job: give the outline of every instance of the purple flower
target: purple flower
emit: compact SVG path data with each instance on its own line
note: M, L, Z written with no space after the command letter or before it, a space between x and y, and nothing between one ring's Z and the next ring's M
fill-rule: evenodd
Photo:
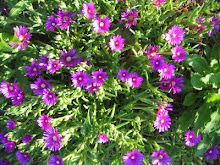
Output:
M16 142L15 141L11 141L7 140L4 144L3 142L3 146L5 147L5 152L9 153L13 150L11 149L14 149L16 145Z
M139 87L141 84L143 80L143 77L140 76L140 78L136 72L134 72L129 76L128 83L129 87Z
M62 30L65 29L67 29L69 27L70 23L70 22L77 23L70 18L73 17L77 15L77 13L73 13L67 10L68 11L62 11L59 7L59 11L57 12L57 16L56 20L58 25L59 25Z
M20 89L18 89L16 93L12 98L12 104L16 106L17 106L23 102L25 98L24 91Z
M142 162L144 158L144 156L141 152L134 148L133 151L127 153L122 157L124 165L142 165Z
M50 59L48 63L47 70L51 73L49 74L54 74L55 72L61 68L61 66L58 61L59 60L52 60Z
M155 158L152 160L152 164L154 165L158 164L156 165L167 165L171 163L172 162L172 158L165 152L165 149L162 149L154 151L150 157Z
M91 79L89 74L81 72L82 71L78 71L73 74L71 74L72 78L71 77L72 82L72 86L73 85L77 87L81 87L87 84L90 80Z
M155 45L151 46L150 44L148 48L145 48L147 49L143 52L146 54L147 54L147 59L154 59L156 57L160 56L160 54L158 50L160 47L158 44L157 46Z
M7 125L6 123L6 127L9 129L12 129L16 127L16 122L13 120L8 120Z
M186 50L185 51L184 47L180 46L175 46L177 47L172 48L171 53L174 55L172 57L174 61L179 62L181 62L185 60L187 55Z
M158 104L159 106L158 109L157 113L158 115L162 114L166 114L167 115L169 111L173 111L173 107L171 103L167 101L168 102L163 102L162 105L159 101Z
M106 16L103 18L96 17L93 21L93 31L97 32L98 33L105 33L107 30L108 32L111 24L111 21L109 17L107 16Z
M80 57L74 57L78 55L77 51L74 49L72 49L70 50L66 53L65 54L62 50L61 52L62 56L60 60L60 64L61 62L64 66L65 67L70 67L75 66L79 63L82 62L82 58Z
M39 73L40 75L40 68L39 64L36 64L36 60L34 58L32 62L31 61L31 66L25 66L25 68L27 71L26 75L30 76L28 77L33 77L38 75Z
M154 120L154 125L155 129L158 129L160 134L161 131L162 132L166 131L170 128L171 122L171 120L168 114L164 113L159 113L161 114L158 114L155 121Z
M130 76L129 72L128 71L124 69L120 69L118 72L118 76L117 77L121 79L122 83L123 82L129 81L128 80Z
M14 84L3 81L2 81L0 85L0 92L5 96L3 97L10 98L16 94L18 89L19 89L18 83L14 83Z
M0 159L0 165L9 165L8 161L5 159Z
M1 132L3 133L0 133L0 142L3 144L7 142L8 141L8 137L6 136L5 132Z
M184 31L179 25L175 25L170 29L169 28L168 33L165 33L165 38L168 42L169 44L174 45L178 45L183 41L184 37Z
M28 153L24 153L19 151L16 152L16 157L19 162L23 165L27 165L28 162L31 162L31 158L29 157Z
M213 25L213 29L211 29L208 33L209 36L211 36L215 34L220 28L219 24L220 20L220 17L213 17L215 18L210 18L210 21Z
M22 49L20 50L25 50L25 49L28 45L30 39L32 35L31 33L28 33L28 28L24 26L20 26L18 27L20 28L16 27L13 28L17 37L20 42L21 43L18 43L10 42L10 45L17 48L18 50Z
M106 134L103 134L99 133L99 136L98 143L107 143L109 140Z
M63 161L61 157L57 156L56 157L53 153L52 155L51 153L50 158L48 162L48 165L63 165Z
M162 78L169 79L173 77L175 72L175 68L177 68L172 64L166 63L165 62L163 66L159 71L159 76Z
M135 26L137 22L137 20L135 19L139 18L137 10L134 10L134 11L130 9L126 9L125 12L121 13L121 17L122 17L121 19L121 23L127 22L125 25L126 28L130 28L132 24L133 25Z
M32 138L32 136L27 134L27 135L24 136L22 140L22 142L26 144L27 145L30 141Z
M47 90L49 89L44 89L43 92L42 98L44 103L47 105L54 105L55 103L58 99L57 95L56 97L55 94L55 93L51 91Z
M181 92L181 88L179 88L184 86L184 80L182 76L180 77L174 77L170 80L168 81L170 81L169 84L170 90L173 90L173 94Z
M97 71L93 71L92 74L93 81L102 86L104 83L104 79L107 79L108 77L106 72L103 72L103 69L101 68Z
M185 143L187 146L191 146L191 147L196 145L197 144L201 141L201 137L199 133L198 132L198 136L195 135L193 131L189 130L188 132L185 132Z
M48 19L46 21L46 29L47 31L50 30L54 31L55 29L58 25L56 20L53 15L50 15Z
M98 13L95 8L95 6L93 2L87 2L83 4L82 14L87 18L94 18L97 13L98 15Z
M47 56L47 54L45 55L40 56L39 61L39 65L42 69L47 70L48 62L49 62L49 58Z
M162 56L158 56L154 57L154 58L150 60L150 64L153 68L152 69L153 71L157 71L163 68L163 67L165 63L164 60L166 59Z
M219 152L219 151L218 147L209 147L209 149L205 152L204 156L205 155L207 160L213 160L217 159Z
M158 8L156 9L160 9L162 3L163 3L167 0L150 0L154 2L154 6Z
M170 83L170 81L166 79L164 79L162 78L160 82L160 88L164 90L169 91L170 89L169 81Z
M85 89L91 93L97 93L97 92L99 89L99 83L98 85L95 81L94 83L94 80L91 80L91 82L90 80L88 84L86 84Z
M119 35L111 37L109 43L109 47L110 47L112 52L119 50L122 50L124 47L124 41L126 40Z
M51 117L46 116L48 115L43 114L38 118L37 122L39 127L43 130L50 129L51 128L50 123Z
M44 80L40 75L35 82L33 83L35 84L30 84L30 88L33 89L34 89L34 94L37 95L42 95L43 94L43 90L45 89L52 88L50 84L49 85L50 80L46 80L48 81Z
M62 139L63 139L61 135L57 133L59 132L57 132L57 126L55 129L51 128L50 129L46 129L43 135L44 135L44 139L43 139L46 144L46 146L49 150L54 151L58 151L60 149L61 145L61 143L60 145Z

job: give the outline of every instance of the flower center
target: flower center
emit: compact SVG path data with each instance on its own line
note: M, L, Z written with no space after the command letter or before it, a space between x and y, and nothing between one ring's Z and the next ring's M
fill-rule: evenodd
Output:
M55 68L58 66L55 64L52 66Z
M164 123L164 119L163 120L162 118L161 123Z
M134 19L133 15L129 15L131 16L128 16L128 21L130 22L134 20Z
M88 13L91 13L92 12L91 9L88 9Z
M131 159L134 160L135 158L135 156L131 156Z
M190 134L189 138L193 138L192 134L191 136Z
M53 96L51 94L47 97L52 98Z
M100 75L97 77L100 79L102 79L102 76Z
M177 52L177 56L181 55L180 54L180 52Z
M210 150L209 152L211 155L212 151L212 150Z
M136 78L132 78L132 81L136 81Z
M55 23L54 22L50 25L55 26Z
M177 84L176 83L175 81L171 81L173 82L171 83L173 86Z
M168 83L164 83L164 86L168 85L166 84Z
M163 155L159 155L159 158L162 159L163 159Z
M157 65L160 63L157 61L156 64Z
M100 27L104 27L104 22L100 22Z
M9 88L10 91L13 91L14 89L13 85L12 87L11 85Z
M78 76L78 80L81 81L82 79L81 75L79 78Z
M176 36L175 32L173 35L172 33L173 38L177 37Z
M91 84L94 86L92 87L96 87L97 86L96 83Z
M119 44L118 40L117 42L116 40L115 45L118 46Z
M37 71L37 68L35 67L34 66L33 71Z
M64 21L67 21L68 19L67 15L66 17L65 15L63 18Z
M57 141L57 137L55 135L52 137L53 141Z
M27 157L26 153L24 156L25 157Z
M167 72L167 68L164 68L164 72Z
M72 58L69 56L67 58L66 56L66 61L69 62L70 62Z
M126 76L124 72L122 75L124 78Z
M43 82L41 85L41 88L45 88L46 86Z
M25 36L21 35L20 34L19 39L22 43L24 39L24 37Z
M60 164L60 160L59 162L57 159L56 164Z

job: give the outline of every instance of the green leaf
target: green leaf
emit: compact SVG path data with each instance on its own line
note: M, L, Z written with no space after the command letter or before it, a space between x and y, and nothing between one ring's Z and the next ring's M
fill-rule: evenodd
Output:
M212 84L213 88L220 88L220 72L216 73L215 73L210 76L209 83Z
M209 95L205 97L207 98L205 98L207 103L214 103L218 101L220 101L220 94L216 93L209 93L211 94L207 94Z
M216 44L215 45L212 49L212 52L210 53L211 57L215 59L220 60L220 44L218 43Z
M18 14L21 14L24 9L25 9L27 5L27 1L19 1L11 10L9 14L11 18L15 18L16 17L20 15Z
M190 93L186 95L184 100L183 105L188 106L192 105L195 101L197 97L198 94L194 93Z
M205 87L205 83L200 79L202 78L200 74L196 73L191 73L191 83L193 87L197 90L203 90L201 89Z
M208 135L205 135L203 138L203 139L199 144L197 148L197 150L195 154L195 156L199 156L202 155L206 152L209 147L209 146L211 139Z
M2 37L2 33L0 33L0 51L4 51L9 52L13 50L4 40Z

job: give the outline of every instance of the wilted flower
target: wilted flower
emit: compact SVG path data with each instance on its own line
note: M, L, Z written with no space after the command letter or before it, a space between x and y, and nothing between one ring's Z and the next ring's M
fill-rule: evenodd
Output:
M169 44L174 45L178 45L183 41L184 37L184 31L179 25L175 25L170 29L169 28L168 33L165 33L165 38L168 42Z
M162 56L155 56L154 58L150 60L150 65L152 66L152 70L155 71L157 71L163 68L165 63L164 59L165 60L166 59Z
M39 76L35 82L33 83L35 84L30 84L30 88L33 89L34 89L34 94L37 95L41 95L43 94L43 90L45 89L52 88L50 84L49 85L50 80L44 80L43 77Z
M77 87L82 87L86 85L88 82L89 84L89 82L91 78L89 74L88 73L84 73L80 71L78 71L73 74L71 74L72 78L71 77L72 82L72 86L73 85Z
M184 86L184 81L183 77L173 77L173 78L169 80L169 84L170 90L173 90L173 94L181 92L181 88L179 88Z
M122 157L124 165L142 165L142 164L144 157L144 156L141 152L134 148L133 151L127 153Z
M31 61L31 66L25 66L25 68L27 71L26 75L30 76L28 77L33 77L38 75L39 73L40 75L40 68L39 64L36 64L36 60L34 58L32 62Z
M195 135L193 131L189 130L190 131L185 132L185 143L187 146L191 146L191 147L196 145L197 144L201 141L201 137L199 133L198 136Z
M158 44L157 46L155 45L151 46L153 45L149 45L147 49L146 47L146 51L145 49L144 53L147 54L147 59L154 59L156 57L161 56L158 50L160 47Z
M51 153L50 158L48 162L48 165L63 165L63 161L61 157L57 156L56 157L53 153L52 155Z
M159 105L157 113L158 115L164 113L164 114L168 114L169 111L173 111L173 107L171 103L167 101L167 102L161 104L159 101L158 104Z
M98 143L107 143L109 140L106 134L103 134L99 133L99 136Z
M107 79L108 77L106 72L103 72L103 69L101 68L97 71L93 71L92 73L92 77L94 82L100 85L103 85L104 83L104 79Z
M205 155L207 160L213 160L217 159L219 152L219 151L218 147L209 147L209 149L205 152L204 156Z
M139 76L138 75L136 72L134 72L129 76L128 83L129 87L139 87L141 84L143 80L143 77Z
M171 163L172 162L172 158L165 152L165 149L162 149L154 151L150 157L155 158L152 160L152 164L155 165L167 165Z
M28 162L31 162L31 158L29 157L28 153L24 153L19 151L16 152L16 157L19 162L23 165L27 165Z
M49 89L44 89L43 92L42 98L44 103L47 105L54 105L57 100L58 100L57 96L55 96L55 93L51 91L47 90Z
M124 69L120 69L118 72L118 76L117 77L121 79L122 83L123 82L129 81L128 80L130 76L129 72L128 71Z
M32 35L31 33L28 33L28 28L24 26L20 26L18 27L20 28L16 27L13 28L17 37L20 42L21 43L10 42L10 45L17 48L18 50L23 49L21 50L25 50L25 49L28 45L30 39Z
M14 83L13 85L13 83L9 83L5 81L2 81L0 85L0 92L5 96L3 97L10 98L15 95L16 95L17 91L19 88L18 83Z
M106 16L103 18L96 17L93 21L93 31L97 32L98 33L105 33L107 30L108 32L111 24L111 21L109 17L107 16Z
M14 149L16 145L16 142L14 141L7 140L7 141L3 143L3 145L5 148L5 152L9 153L13 150L11 149Z
M53 15L50 15L48 19L46 21L46 30L50 30L54 31L55 29L58 25L56 20Z
M161 114L158 114L155 121L154 120L154 125L155 129L157 129L160 131L158 132L163 132L168 130L170 127L171 123L171 119L168 114L164 113L159 113Z
M159 76L162 78L169 79L173 77L175 72L175 68L177 68L172 64L170 64L165 62L163 66L159 71L158 69L159 73Z
M179 62L181 62L185 60L187 55L186 50L185 51L184 47L180 46L175 46L177 47L172 48L171 53L174 55L172 57L174 61Z
M94 18L97 13L98 13L95 8L95 6L93 2L87 2L83 4L83 8L82 11L83 15L87 18Z
M30 141L32 138L32 136L27 134L23 137L22 142L25 143L27 145Z
M51 128L50 123L51 117L46 116L48 115L43 114L38 118L37 122L39 127L43 130L45 130Z
M39 61L39 63L38 63L41 68L45 70L46 70L48 65L49 59L47 56L47 54L45 55L40 56Z
M12 129L16 127L16 122L13 120L8 120L7 125L6 123L6 127L9 129Z
M52 60L50 59L48 63L47 70L51 73L49 74L53 74L58 70L60 70L61 66L58 61L59 60Z
M135 26L137 22L137 20L135 19L139 18L137 10L127 9L126 8L125 12L121 13L121 18L122 16L121 21L121 23L127 22L125 25L126 28L130 28L132 24L133 25Z
M60 64L61 62L64 66L65 67L70 67L75 66L81 62L82 62L82 58L80 57L76 57L78 54L76 50L74 49L69 50L67 53L64 53L62 50L61 52L62 56L60 60Z
M124 41L126 40L119 35L111 37L109 43L109 47L110 47L112 52L119 50L122 50L124 47Z

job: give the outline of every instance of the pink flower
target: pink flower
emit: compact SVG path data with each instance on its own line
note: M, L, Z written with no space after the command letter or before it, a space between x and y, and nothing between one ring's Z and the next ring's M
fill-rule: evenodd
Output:
M87 2L83 4L83 7L82 12L86 18L94 18L97 13L98 13L95 8L95 6L93 2Z
M147 54L147 59L154 59L155 57L159 57L160 55L159 50L160 46L158 44L157 46L155 45L151 46L150 44L147 49L146 47L146 51L145 49L144 53Z
M201 137L199 133L197 137L194 132L190 130L187 132L185 132L185 143L187 146L191 146L191 147L196 145L197 144L201 141Z
M110 47L112 52L116 51L117 50L122 50L124 47L124 41L126 40L119 35L118 35L116 36L111 37L109 43L109 47Z
M162 78L169 79L173 77L175 72L175 68L177 68L172 64L166 63L165 62L163 66L159 71L159 76Z
M187 55L186 50L185 51L184 47L180 46L175 46L177 47L172 48L171 53L174 55L172 57L174 61L179 62L181 62L185 60Z
M129 87L139 87L141 84L143 80L143 77L139 76L138 75L136 72L133 72L130 76L128 80L128 83Z
M134 148L133 151L127 153L122 157L124 165L142 165L144 157L144 156L141 152Z
M99 136L98 143L107 143L109 140L106 134L103 134L99 133Z
M126 9L125 12L121 13L121 17L122 17L121 19L121 23L127 22L125 25L126 28L130 28L132 24L133 25L135 26L137 22L137 20L135 19L139 18L137 10L134 10L134 11L130 9Z
M157 129L160 131L158 132L163 132L168 130L169 129L171 124L171 120L168 114L164 113L159 113L161 114L158 114L155 121L154 120L154 125L155 129Z
M174 77L170 80L168 81L170 81L169 84L170 90L173 90L173 94L181 92L181 88L179 88L184 86L183 82L184 84L184 80L183 77Z
M93 30L98 33L105 33L107 30L108 32L111 24L110 18L107 16L106 16L103 18L96 17L93 21Z
M174 25L170 30L169 28L168 33L163 34L165 35L165 39L167 40L169 44L174 45L178 45L183 41L184 37L184 31L179 25Z

